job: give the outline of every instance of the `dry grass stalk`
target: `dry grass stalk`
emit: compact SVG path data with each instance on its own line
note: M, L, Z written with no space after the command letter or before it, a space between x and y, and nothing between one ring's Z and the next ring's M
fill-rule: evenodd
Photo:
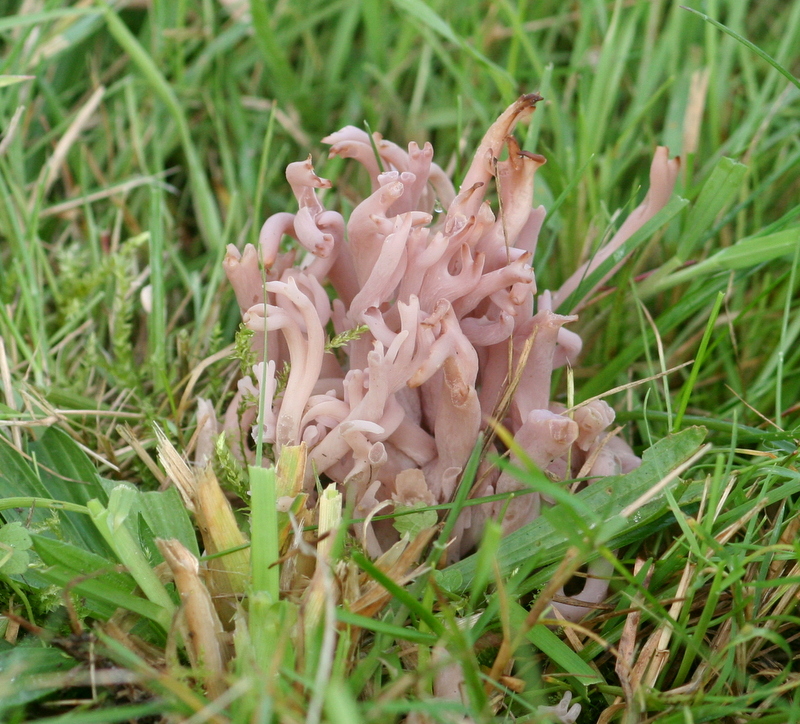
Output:
M225 631L209 592L200 575L200 570L197 558L177 540L168 540L158 539L157 544L171 571L183 605L182 612L186 627L186 648L193 670L203 672L205 688L211 698L217 698L226 690L224 678L227 661L231 658L225 640L226 636Z
M306 474L308 446L304 442L296 446L286 446L281 452L276 464L276 495L279 511L286 514L285 522L283 516L279 516L279 542L281 553L285 553L289 545L292 535L292 522L290 516L294 516L299 526L310 524L312 513L307 506L308 495L303 492L303 482ZM287 587L292 587L290 583Z
M691 76L689 97L684 117L683 152L684 157L697 152L699 145L701 127L706 100L710 75L709 68L707 67L700 70L694 71Z
M641 653L634 669L634 674L637 680L640 676L642 681L648 687L654 687L659 676L670 657L669 645L672 635L672 625L668 622L677 620L685 604L685 599L694 578L696 564L688 559L679 583L675 598L669 610L669 621L661 624L651 636ZM764 505L756 505L749 513L733 523L718 534L715 539L719 545L724 545L747 524L750 519L762 509ZM722 503L727 495L727 491L713 513L715 519L722 509ZM705 555L710 555L713 551L709 546ZM702 515L702 508L698 515L698 521ZM730 483L725 490L730 491ZM702 663L698 670L704 668Z
M5 343L2 337L0 337L0 378L4 391L4 396L7 406L13 410L17 409L13 391L10 369L6 352ZM16 448L22 448L22 442L21 431L16 427L12 427L12 440Z
M145 641L139 637L130 633L130 629L138 621L124 610L119 609L110 619L102 624L102 631L112 639L120 643L149 665L158 669L162 669L166 666L166 662L164 649Z
M640 624L642 599L641 595L637 594L632 602L634 609L627 615L626 620L617 650L617 661L615 665L615 671L619 678L626 699L625 707L628 719L633 720L643 708L644 703L639 686L639 680L632 677L637 633ZM645 563L644 559L637 558L634 569L634 575L638 575ZM654 568L651 565L646 574L643 585L646 589Z
M276 464L276 494L277 498L288 497L294 498L301 493L306 472L307 460L307 446L305 442L295 446L287 446L283 448Z
M531 628L536 625L557 592L572 576L581 567L582 561L579 550L573 546L566 552L563 560L535 602L527 616L524 623L511 639L508 634L504 634L502 643L489 674L490 679L497 681L511 660L515 651ZM491 684L487 683L487 694L492 690Z
M144 447L135 434L132 428L127 424L116 426L116 430L119 435L131 448L154 476L163 490L168 484L168 479Z
M335 533L341 524L343 497L341 493L337 492L335 484L329 484L320 497L318 506L319 514L318 536L319 540L316 550L316 567L310 583L305 593L304 626L307 639L314 634L322 620L327 600L331 596L336 604L340 597L340 588L331 572L331 553L335 538Z
M414 567L417 561L438 530L434 527L422 531L411 541L404 537L388 551L375 561L375 565L399 586L404 586L426 571L424 567ZM358 583L359 597L352 602L349 607L352 612L363 616L372 617L378 614L393 596L378 583L363 574Z
M208 584L217 610L226 626L230 626L235 613L237 598L244 593L250 570L250 553L247 539L239 528L230 503L222 490L210 463L195 471L190 468L157 425L156 434L158 438L158 456L170 479L175 483L187 508L194 513L205 547L207 555L223 554L208 563Z
M40 182L43 190L41 195L45 197L59 175L61 167L67 155L93 114L97 109L105 93L105 87L99 86L91 95L84 106L80 110L71 124L58 143L53 154L41 171Z
M206 358L197 364L192 371L186 383L176 414L177 420L180 421L187 410L192 403L193 399L193 394L195 385L207 368L216 363L229 358L234 350L234 345L228 345L214 354Z

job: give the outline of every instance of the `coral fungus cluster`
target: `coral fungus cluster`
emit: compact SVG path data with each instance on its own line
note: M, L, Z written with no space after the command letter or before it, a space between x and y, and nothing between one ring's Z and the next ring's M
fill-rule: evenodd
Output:
M605 402L595 401L570 411L550 400L552 371L576 362L582 339L565 326L578 318L556 312L589 274L667 202L676 177L677 163L660 147L654 156L648 195L609 242L555 292L537 292L532 264L546 209L532 208L534 175L546 159L521 149L511 132L542 98L534 94L520 96L491 126L481 142L458 193L434 159L431 145L409 144L408 150L349 125L325 139L333 156L356 159L369 173L373 191L345 217L323 206L318 192L332 185L315 174L311 160L289 164L286 175L299 205L297 213L275 213L261 228L258 247L229 248L224 268L235 290L245 326L254 331L253 349L262 351L266 334L268 355L241 384L225 420L229 434L258 432L278 455L282 446L307 443L312 471L339 483L361 518L379 507L439 504L451 500L461 472L487 420L499 419L534 463L557 479L604 476L633 469L639 460L612 428L615 413ZM511 531L537 517L541 503L536 493L471 507L462 514L449 557L456 560L474 546L487 517L502 515L504 531ZM509 473L486 469L472 498L518 490L521 484ZM365 543L372 556L386 549L399 535L386 522L368 526ZM260 431L255 431L256 409L243 402L256 399L265 392L267 404ZM329 326L338 336L353 330L342 350L329 349ZM285 235L298 242L291 251L280 252ZM514 395L500 405L510 381L516 376ZM496 213L486 198L495 190L498 202ZM279 379L288 362L288 376L283 387Z

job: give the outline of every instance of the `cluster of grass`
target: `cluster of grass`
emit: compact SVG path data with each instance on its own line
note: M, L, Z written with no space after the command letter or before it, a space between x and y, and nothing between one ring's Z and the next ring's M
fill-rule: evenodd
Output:
M800 385L799 81L800 4L774 0L689 1L725 28L668 0L446 2L442 0L112 1L0 0L0 491L0 604L10 615L0 620L0 718L11 721L107 722L125 720L380 722L399 720L409 711L426 721L547 721L537 707L571 691L584 708L578 722L800 721L796 601L800 586L796 451ZM306 626L302 657L291 656L286 632L303 607L276 599L275 541L261 533L280 528L268 495L254 494L249 617L252 640L235 640L236 662L221 684L179 646L170 618L178 600L152 570L163 558L154 538L176 538L200 555L190 517L174 490L159 492L155 422L181 452L192 450L197 397L209 398L222 413L241 365L232 356L239 313L221 268L225 244L251 241L267 213L294 209L281 169L312 152L319 172L342 192L328 203L348 209L365 180L339 159L326 162L318 139L345 124L367 125L398 142L432 140L438 162L459 177L485 127L517 94L537 90L545 99L520 140L549 160L537 175L536 200L549 208L535 263L539 288L556 287L640 199L654 145L666 145L683 160L675 197L657 220L628 244L634 256L577 324L587 349L573 380L577 401L650 377L610 398L636 450L652 449L641 473L617 482L613 496L592 487L568 497L531 471L528 483L560 500L545 519L501 542L491 526L476 557L402 586L340 538L325 555L388 592L378 609L325 611L318 630ZM554 629L543 625L543 602L591 557L613 562L613 597L579 626ZM467 705L434 700L431 685L445 649L463 667ZM241 473L227 457L217 472L243 495ZM511 650L515 666L490 685L491 666ZM639 496L660 481L652 501Z

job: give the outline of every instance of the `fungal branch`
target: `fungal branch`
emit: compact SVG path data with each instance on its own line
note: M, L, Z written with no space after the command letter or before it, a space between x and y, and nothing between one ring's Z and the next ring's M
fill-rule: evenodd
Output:
M229 247L224 266L260 358L266 334L269 353L241 383L224 421L232 439L260 435L279 457L282 447L306 443L310 457L304 487L314 497L313 470L335 484L364 519L377 509L449 503L471 451L504 397L512 370L520 370L516 390L499 421L514 437L517 449L554 479L598 478L629 471L640 462L614 428L614 411L599 399L571 411L550 398L553 370L578 363L582 341L570 328L578 316L555 311L593 271L669 201L679 164L658 147L651 167L650 191L611 240L557 290L538 292L532 264L546 209L532 206L535 175L546 159L521 149L512 134L517 123L533 113L540 95L521 95L487 130L458 191L433 158L433 146L410 143L407 149L350 125L325 138L331 155L358 161L368 172L372 192L345 217L323 205L318 192L332 185L315 173L311 159L290 164L285 174L299 206L297 212L273 214L262 226L258 246ZM547 502L535 493L469 507L456 526L458 537L447 552L452 561L475 547L487 519L502 517L503 531L510 532L533 520ZM485 466L472 498L519 491L521 484L512 474ZM369 524L365 543L372 558L381 555L399 539L399 531L386 520ZM325 343L328 324L344 340L349 330L362 329L338 350ZM259 430L247 401L266 395L265 415ZM286 235L297 242L292 251L280 251ZM277 372L289 366L285 387L278 383ZM580 617L580 609L564 606L563 616ZM494 189L500 202L496 211L487 198ZM588 288L576 309L594 292ZM585 595L596 599L596 584ZM267 282L263 286L260 265L266 270Z

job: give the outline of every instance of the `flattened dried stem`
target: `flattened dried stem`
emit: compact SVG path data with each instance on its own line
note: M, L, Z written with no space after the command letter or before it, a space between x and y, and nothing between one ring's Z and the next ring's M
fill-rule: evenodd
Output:
M220 696L226 689L223 679L226 663L229 655L224 644L224 628L212 601L211 595L200 577L198 560L177 540L168 540L158 539L157 544L172 573L183 604L183 612L188 630L187 648L193 668L198 668L205 673L205 684L207 692L213 698Z

